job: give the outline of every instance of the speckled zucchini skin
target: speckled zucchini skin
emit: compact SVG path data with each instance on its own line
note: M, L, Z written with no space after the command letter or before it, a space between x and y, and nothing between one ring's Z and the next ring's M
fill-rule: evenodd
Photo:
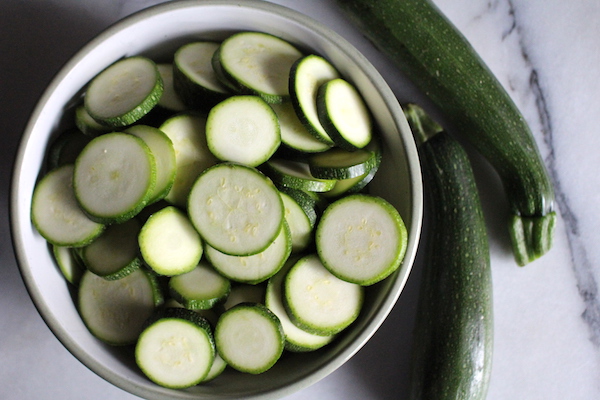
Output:
M493 323L492 286L488 240L484 218L472 170L465 151L458 142L445 132L439 132L419 146L423 165L423 174L429 196L430 219L427 254L424 266L415 332L414 350L412 363L411 400L485 400L490 376L493 345Z
M512 215L508 224L516 260L519 265L524 265L546 253L551 247L555 223L554 200L554 189L527 122L506 91L481 59L467 40L430 0L338 0L339 5L372 43L384 54L413 82L423 91L447 119L449 128L468 139L494 167L501 177Z

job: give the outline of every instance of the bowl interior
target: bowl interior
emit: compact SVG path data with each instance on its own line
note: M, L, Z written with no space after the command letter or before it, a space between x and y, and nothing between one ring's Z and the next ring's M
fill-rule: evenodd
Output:
M40 100L25 131L14 169L11 205L11 217L15 250L25 283L38 310L52 331L71 353L96 373L117 386L139 396L152 399L242 398L247 397L276 398L289 394L319 380L335 370L361 348L385 319L402 291L415 257L422 219L422 189L418 158L409 127L393 94L373 66L347 42L329 29L294 11L265 2L245 1L184 1L166 3L138 13L112 26L92 41L70 60L58 74ZM46 147L53 137L72 121L72 108L86 83L104 68L120 58L137 54L144 54L158 61L167 61L179 46L189 41L203 39L220 40L235 31L258 30L282 37L306 51L324 56L336 66L344 77L355 84L373 112L384 141L384 160L376 178L371 184L372 192L385 198L397 207L409 230L408 250L402 267L385 281L367 288L365 307L357 321L330 346L309 354L287 354L268 372L255 376L229 371L211 383L177 391L161 388L147 380L136 367L131 349L110 347L95 339L87 330L78 314L72 292L54 262L48 245L31 224L29 215L32 192L42 169Z

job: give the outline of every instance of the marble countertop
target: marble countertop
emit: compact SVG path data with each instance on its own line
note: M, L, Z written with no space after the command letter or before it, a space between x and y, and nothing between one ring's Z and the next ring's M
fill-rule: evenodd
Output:
M600 269L600 214L595 209L600 199L600 179L598 158L600 114L600 3L596 0L433 0L468 38L508 91L529 122L556 187L559 217L554 248L545 257L523 268L516 267L508 248L504 218L506 211L501 188L484 163L474 157L490 238L494 288L495 338L492 376L488 400L525 399L591 400L600 398L600 304L598 292ZM0 120L3 131L0 149L0 338L0 398L7 400L59 399L126 400L138 398L102 380L76 360L59 342L42 321L28 295L15 262L10 241L8 207L12 162L28 116L42 91L64 62L91 38L113 22L137 10L161 2L156 0L28 0L5 0L0 3ZM319 383L287 397L291 400L314 399L405 399L409 383L407 373L419 273L410 279L394 310L372 340L351 360ZM425 101L343 16L331 0L279 0L275 2L308 14L344 36L369 58L402 101ZM421 268L419 256L414 270Z

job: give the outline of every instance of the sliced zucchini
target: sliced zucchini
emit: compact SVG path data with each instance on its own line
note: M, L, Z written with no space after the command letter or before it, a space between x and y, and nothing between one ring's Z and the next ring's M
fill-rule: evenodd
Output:
M288 315L293 324L305 331L318 335L328 336L337 334L349 326L358 316L363 305L364 290L362 286L339 279L325 268L316 254L311 254L302 258L291 267L284 280L284 305Z
M314 177L310 172L309 165L305 162L272 158L261 166L265 172L273 181L282 186L306 191L317 192L326 192L332 189L336 183L336 179L319 179Z
M227 364L220 355L216 351L213 363L208 373L205 377L200 383L205 383L210 381L221 375L227 367Z
M223 305L223 309L227 310L241 303L263 303L265 294L265 284L254 284L234 283L228 296Z
M215 347L210 325L208 321L192 311L179 308L166 308L143 330L135 347L135 355L136 363L148 378L159 385L167 388L180 389L191 387L201 382L207 377L215 359Z
M176 168L175 180L170 191L165 197L166 201L181 208L185 208L187 204L187 198L192 185L198 176L207 168L217 163L218 159L211 153L206 142L206 118L198 114L184 113L171 117L158 127L162 131L170 138L173 144L175 152Z
M197 267L190 271L170 278L169 283L169 287L170 293L174 300L181 304L187 309L198 310L210 309L218 303L227 297L231 289L231 285L229 280L214 270L208 263L201 261Z
M143 329L146 321L154 312L156 307L162 304L163 298L155 277L140 267L130 274L118 280L106 280L89 271L84 272L79 285L78 298L78 309L85 324L92 334L106 343L113 345L127 345L135 343Z
M293 65L290 74L289 90L292 103L300 120L311 134L317 139L330 146L334 144L332 139L321 125L317 109L317 95L320 86L333 79L339 78L339 73L335 67L328 61L322 57L317 55L311 54L300 59Z
M289 227L291 239L291 249L292 253L299 253L306 249L313 242L313 233L314 223L300 203L288 194L280 191L285 210L285 219Z
M324 129L338 147L351 151L365 147L371 141L373 125L371 114L358 90L346 80L338 78L325 83L319 87L317 97L316 104L319 120Z
M285 339L281 324L276 315L263 305L258 303L241 303L222 314L216 326L214 335L218 353L232 367L236 370L252 374L258 374L266 371L272 367L283 354Z
M207 258L217 271L222 275L233 281L251 284L256 284L265 281L277 272L283 265L291 253L292 247L292 240L290 230L286 221L281 226L280 232L270 245L264 250L259 253L247 256L234 256L225 254L208 245L205 246L205 253Z
M94 137L104 133L112 132L113 127L107 126L100 123L90 116L84 104L82 104L75 109L75 124L77 128L87 136Z
M37 184L32 195L31 218L36 229L49 243L60 246L79 247L89 244L103 232L104 228L103 224L93 221L82 211L76 199L73 187L73 172L74 168L72 164L68 164L48 172Z
M279 120L281 135L281 143L296 151L307 153L318 153L329 149L331 145L315 138L315 136L309 132L304 124L300 120L291 102L287 102L280 104L272 104L271 106L277 115Z
M84 99L84 104L87 111L92 118L103 125L115 127L123 127L134 123L147 114L158 102L163 92L163 83L155 62L145 57L139 56L133 56L117 61L102 71L92 80L87 89Z
M75 248L69 247L52 245L53 255L58 266L65 279L74 286L78 286L81 278L86 269L85 268Z
M239 164L221 163L206 170L195 182L190 193L188 203L188 213L194 226L209 245L226 254L241 256L256 254L266 249L280 232L284 219L284 207L278 192L271 180L254 168Z
M76 161L74 170L73 183L76 197L81 207L91 218L104 223L121 223L133 217L146 206L151 197L154 190L156 179L156 165L154 157L150 149L142 139L125 133L113 132L96 137L85 147Z
M333 188L329 191L321 194L323 197L329 199L335 199L348 194L357 193L365 189L375 176L380 166L382 157L381 146L377 137L374 137L372 141L367 145L365 149L374 153L375 157L375 162L369 171L359 176L353 178L337 180Z
M342 198L330 204L323 214L317 227L315 241L318 254L323 264L329 271L340 279L366 286L371 285L380 281L399 268L404 257L407 244L407 231L404 223L399 213L392 205L382 198L363 194L354 194Z
M47 159L48 169L51 170L66 164L74 164L77 157L83 149L91 140L91 138L83 133L78 129L70 129L63 132L53 141L48 150Z
M280 321L285 335L285 349L294 352L303 352L316 350L330 343L335 337L335 335L322 336L313 334L299 328L293 324L288 315L283 302L283 283L290 268L297 262L298 258L291 258L285 264L282 269L269 279L266 290L265 297L265 304L272 312L276 314Z
M279 122L277 116L269 105L262 98L255 96L244 95L231 97L219 103L210 110L206 124L206 130L207 144L211 152L220 160L240 163L254 167L264 163L275 153L281 142Z
M212 59L215 52L219 47L220 44L216 42L202 41L185 44L174 53L173 74L173 81L175 90L186 105L193 109L208 110L231 95L231 91L219 80L212 66Z
M109 280L121 279L134 271L141 266L141 260L139 256L137 238L141 228L141 224L135 217L121 224L115 224L108 226L101 236L96 239L90 244L80 249L79 253L86 268L97 275Z
M138 124L127 128L124 132L131 134L140 138L147 144L153 154L156 165L156 180L153 192L148 203L153 203L164 198L170 191L174 183L177 169L174 146L171 140L165 133L158 129L147 125Z
M157 105L171 112L183 112L187 110L187 106L176 91L174 85L174 77L173 64L169 63L156 64L163 83L163 93L159 100Z
M322 179L333 179L337 180L350 179L366 175L378 162L375 153L367 150L361 149L353 151L348 151L341 148L333 148L328 151L311 156L308 160L309 168L312 176Z
M149 217L143 226L138 237L139 248L142 256L147 265L160 275L171 276L183 274L192 270L198 265L203 253L203 243L202 239L191 223L187 215L174 206L167 206Z
M291 65L303 55L298 49L288 42L270 34L259 32L241 32L232 35L221 43L214 55L220 71L224 74L225 81L233 83L236 87L238 92L244 94L252 94L260 96L268 103L280 103L289 98L289 91L288 86Z

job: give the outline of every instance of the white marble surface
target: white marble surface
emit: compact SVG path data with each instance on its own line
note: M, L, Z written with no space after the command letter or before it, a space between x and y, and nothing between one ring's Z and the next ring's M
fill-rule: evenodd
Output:
M474 45L514 99L530 123L557 189L560 216L554 247L548 255L523 269L516 267L509 252L504 222L506 205L494 174L478 157L474 156L491 239L495 317L495 349L489 400L536 399L592 400L600 398L600 306L598 294L600 275L600 215L596 207L600 198L600 179L598 158L600 114L600 3L596 0L434 0ZM0 150L0 363L0 398L7 400L57 399L126 400L137 398L105 382L73 358L44 325L27 294L14 259L9 235L8 198L12 161L29 112L51 77L75 51L109 24L141 8L160 2L156 0L91 1L87 0L5 0L0 3L0 119L3 132ZM289 400L316 399L403 399L408 389L408 355L421 260L393 312L377 334L354 358L321 382L290 396ZM362 51L380 71L401 100L425 101L344 18L331 0L280 0L274 1L306 13L343 35Z

